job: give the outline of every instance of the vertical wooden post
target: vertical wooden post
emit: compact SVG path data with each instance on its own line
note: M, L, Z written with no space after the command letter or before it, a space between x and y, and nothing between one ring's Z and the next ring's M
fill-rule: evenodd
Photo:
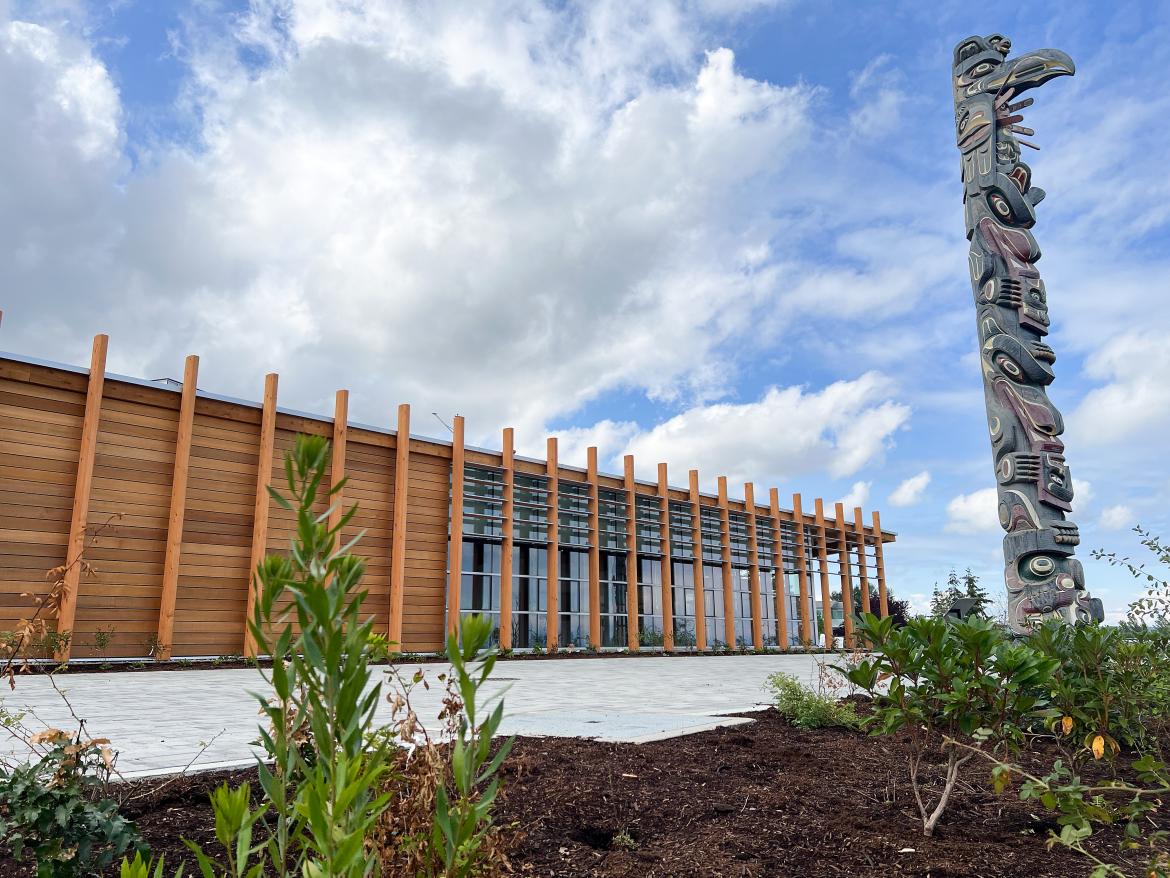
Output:
M588 576L590 643L594 649L600 649L602 643L600 609L600 527L598 465L598 448L590 445L587 449L587 472L589 503L589 531Z
M814 645L813 614L810 604L810 596L811 586L805 538L805 526L802 508L802 496L798 493L794 493L792 498L795 529L797 560L797 571L799 594L799 616L801 627L801 639L806 649Z
M674 643L672 573L670 543L669 493L667 464L663 462L658 464L658 490L660 505L660 519L661 581L663 640L664 651L674 651Z
M507 650L513 648L512 631L513 589L514 466L514 429L510 427L503 429L502 448L503 480L503 531L501 549L501 583L500 640L501 648Z
M395 459L394 502L393 513L390 576L390 608L388 624L388 638L398 651L403 651L403 644L405 580L405 560L408 508L408 492L410 445L410 405L401 403L398 408Z
M756 514L753 483L749 482L744 485L745 492L746 518L748 530L749 571L750 583L750 597L752 617L752 635L754 649L763 650L762 608L760 574L758 559L758 540L756 528Z
M852 579L851 566L848 548L848 532L845 525L845 521L843 504L839 502L835 504L835 522L838 540L839 567L842 592L843 614L843 643L846 650L854 647L853 626Z
M336 527L344 514L343 484L346 474L346 458L348 427L348 410L349 394L347 390L337 390L335 397L335 410L331 445L330 498L331 510L328 523L330 528ZM338 545L342 544L339 536Z
M820 581L822 604L822 626L825 639L825 649L833 649L835 644L833 632L829 576L827 568L827 541L823 502L822 498L816 498L815 503L815 512L817 541L816 548L820 571Z
M272 473L274 452L278 380L277 373L266 374L259 442L252 539L249 567L249 575L243 652L248 657L256 657L257 643L249 624L253 618L260 587L256 572L267 553L269 509L269 499L268 487Z
M199 358L193 355L186 357L177 429L163 574L157 630L157 660L169 660L172 653L173 630L176 607L193 427L197 389Z
M854 532L857 543L859 579L861 602L861 612L866 613L872 613L868 582L866 539L861 506L854 507Z
M733 602L734 598L730 542L730 527L727 482L727 476L718 476L718 499L721 522L721 541L722 577L724 608L724 629L725 639L728 649L734 649L736 645L734 621L735 615Z
M637 554L636 515L636 490L634 468L634 459L632 455L625 455L623 460L624 466L624 481L627 500L626 545L628 630L627 634L628 648L633 651L638 650L640 642L638 626L638 574L639 570Z
M881 618L886 618L889 614L886 578L885 574L882 532L879 512L875 509L872 514L873 529L875 544L875 553L876 571L878 580L880 613Z
M80 439L78 466L75 482L73 507L65 560L64 584L57 616L57 632L70 634L69 641L63 644L56 654L57 661L67 661L71 653L72 635L80 590L82 560L86 546L86 534L97 442L99 433L106 358L108 347L108 335L96 335L93 340L85 406Z
M559 636L559 486L557 437L548 437L546 445L549 507L547 533L547 589L546 593L547 613L547 647L550 652L558 648Z
M783 547L779 505L778 489L773 487L769 491L770 515L774 535L773 550L773 566L775 578L774 598L775 598L779 648L786 651L789 647L789 637L787 587L786 573L784 569Z
M464 417L455 414L453 426L451 502L449 545L448 574L447 629L449 635L457 635L459 630L461 606L462 557L465 452L464 429Z
M692 510L693 579L694 580L696 615L696 649L702 651L707 649L707 640L705 603L704 567L702 553L701 514L699 481L699 472L693 468L689 473L689 500Z

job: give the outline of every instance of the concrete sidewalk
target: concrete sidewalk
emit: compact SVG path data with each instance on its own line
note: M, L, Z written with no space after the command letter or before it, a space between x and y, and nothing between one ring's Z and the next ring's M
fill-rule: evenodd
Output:
M832 656L762 655L500 661L487 688L493 693L506 692L503 732L532 736L574 736L609 741L640 742L746 721L726 716L762 708L768 701L762 686L767 675L782 670L815 685L819 660L832 660ZM255 669L213 669L203 670L70 674L56 680L93 737L108 737L120 753L118 767L125 776L175 772L183 769L207 742L211 743L192 766L201 769L251 764L258 727L257 704L249 693L269 690ZM0 694L0 701L9 711L30 710L27 723L35 729L45 725L70 730L74 723L49 681L41 676L18 677L16 691ZM423 723L433 729L441 701L442 685L433 679L446 670L446 664L399 665L403 679L422 669L432 684L429 692L417 687L411 700ZM10 740L0 743L0 752L15 756L21 746ZM380 720L389 721L389 706L383 701L377 713ZM383 680L383 693L390 691L379 668L370 683Z

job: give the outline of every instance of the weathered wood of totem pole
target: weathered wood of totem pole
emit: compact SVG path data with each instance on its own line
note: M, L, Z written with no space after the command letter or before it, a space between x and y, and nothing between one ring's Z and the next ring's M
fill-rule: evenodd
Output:
M1004 529L1005 580L1009 598L1009 620L1016 632L1027 633L1045 619L1059 618L1071 623L1101 616L1101 602L1087 596L1081 563L1072 555L1079 540L1078 527L1065 517L1072 510L1073 485L1064 454L1062 418L1044 389L1053 381L1054 352L1044 341L1050 323L1045 287L1035 266L1041 253L1031 232L1044 191L1031 185L1031 169L1020 159L1021 145L1038 148L1014 135L1032 136L1019 112L1034 102L1020 95L1057 77L1074 74L1073 62L1065 53L1048 48L1008 59L1011 41L1000 35L968 37L954 51L953 77L957 138L963 179L966 233L970 243L969 265L976 307L986 406L997 480L999 520Z

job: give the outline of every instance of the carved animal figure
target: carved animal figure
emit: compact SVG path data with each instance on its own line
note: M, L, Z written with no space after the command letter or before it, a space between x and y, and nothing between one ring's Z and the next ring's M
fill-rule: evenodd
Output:
M965 38L955 47L953 69L957 145L960 150L967 238L970 242L969 266L976 307L985 399L997 481L999 520L1004 529L1005 580L1009 598L1009 622L1018 633L1026 633L1048 617L1072 622L1101 617L1101 604L1086 593L1082 566L1073 553L1079 541L1078 527L1065 516L1072 511L1073 485L1064 452L1062 416L1048 398L1046 388L1054 380L1055 353L1044 341L1050 323L1045 286L1036 267L1041 252L1031 232L1044 191L1031 184L1031 168L1021 160L1021 146L1039 148L1016 135L1032 136L1020 112L1034 102L1020 95L1055 78L1074 74L1074 64L1066 53L1047 48L1008 59L1011 41L999 34Z

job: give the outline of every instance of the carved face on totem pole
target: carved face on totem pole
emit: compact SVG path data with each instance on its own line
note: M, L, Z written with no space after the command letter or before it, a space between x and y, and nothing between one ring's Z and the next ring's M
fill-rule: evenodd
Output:
M1021 111L1034 102L1020 95L1056 77L1074 74L1073 61L1063 52L1046 48L1008 60L1011 42L999 35L966 38L955 47L953 70L957 144L960 151L967 236L971 242L969 266L977 313L987 412L997 480L1000 522L1006 532L1004 548L1011 625L1024 633L1046 618L1059 617L1071 622L1099 614L1099 602L1091 602L1085 590L1082 568L1072 554L1079 540L1078 527L1064 517L1072 509L1072 481L1064 455L1062 416L1049 400L1045 389L1053 380L1054 351L1044 342L1050 322L1046 289L1036 266L1041 254L1031 230L1044 191L1031 185L1031 168L1021 160L1021 146L1039 148L1016 135L1030 136L1035 132L1021 125Z

